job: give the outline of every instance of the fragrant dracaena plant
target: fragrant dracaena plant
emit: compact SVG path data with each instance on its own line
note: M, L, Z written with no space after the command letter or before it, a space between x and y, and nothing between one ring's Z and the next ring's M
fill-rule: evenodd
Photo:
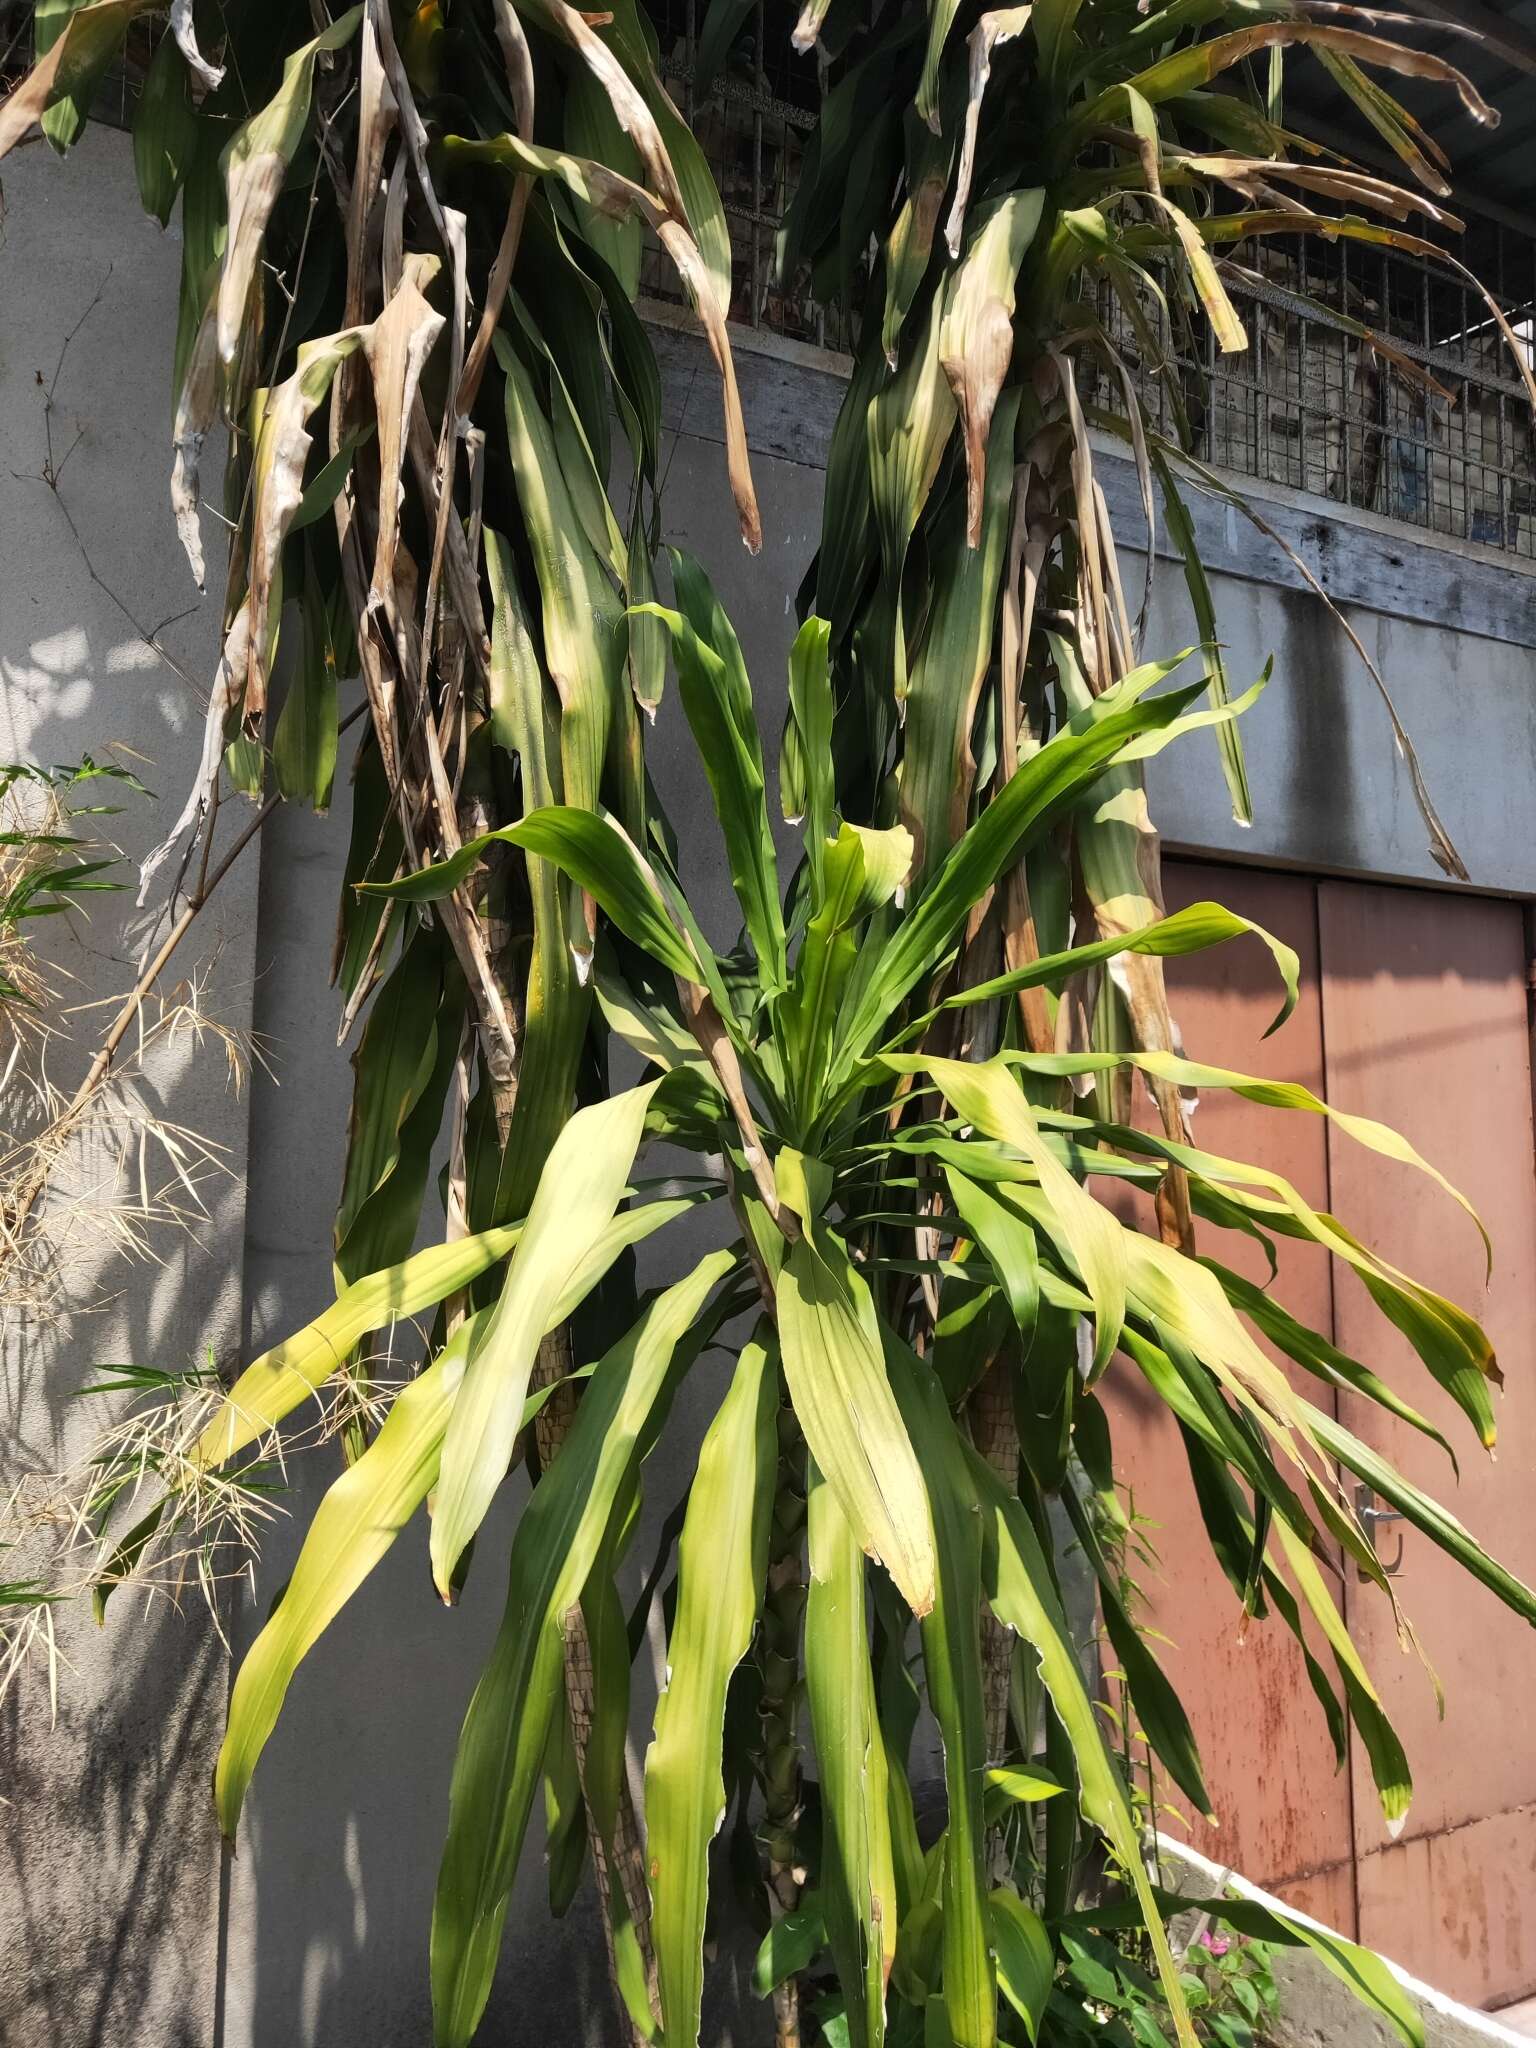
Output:
M513 1873L542 1780L557 1904L592 1846L615 1977L639 2033L697 2039L710 1842L725 1808L760 1835L773 1924L761 1964L785 2045L803 2038L799 1982L832 1982L814 2017L827 2038L981 2043L1083 2022L1052 1982L1057 1939L1134 1919L1149 1932L1180 2034L1189 2035L1129 1802L1065 1631L1049 1504L1071 1516L1148 1740L1187 1796L1207 1804L1186 1717L1118 1598L1081 1497L1112 1486L1097 1376L1119 1351L1179 1417L1212 1541L1245 1612L1321 1638L1307 1665L1338 1742L1358 1727L1390 1816L1405 1807L1408 1771L1316 1560L1338 1546L1391 1598L1336 1476L1355 1471L1528 1619L1533 1602L1450 1517L1289 1388L1254 1337L1427 1428L1401 1397L1191 1242L1192 1223L1321 1241L1364 1285L1490 1440L1492 1354L1473 1320L1396 1271L1277 1176L1194 1148L1181 1091L1234 1086L1281 1110L1330 1113L1308 1093L1196 1066L1176 1054L1159 960L1254 929L1213 905L1163 917L1138 762L1190 724L1215 725L1238 810L1248 804L1237 723L1175 470L1203 472L1142 420L1123 336L1149 366L1200 308L1238 345L1221 252L1275 231L1413 241L1357 214L1315 219L1273 187L1401 219L1428 202L1316 153L1222 84L1270 49L1308 41L1422 181L1440 191L1435 147L1358 69L1363 61L1453 78L1442 62L1263 0L1051 0L978 18L961 45L955 6L887 5L866 29L812 4L797 35L828 47L830 92L784 252L847 302L860 347L829 463L826 528L792 665L781 790L806 844L786 900L776 868L751 699L735 638L697 569L678 565L675 615L651 609L659 385L632 303L645 228L675 265L716 352L743 537L758 537L726 336L729 242L702 156L656 79L653 41L633 0L598 18L551 0L313 9L229 4L208 53L182 5L152 64L134 143L145 202L185 231L172 491L197 573L199 460L216 423L231 427L228 623L199 778L169 849L209 826L224 783L325 803L336 761L337 677L359 667L368 714L337 958L348 1029L365 1010L331 1309L254 1365L164 1471L172 1486L107 1560L102 1597L209 1478L232 1474L353 1363L372 1331L435 1311L428 1364L363 1427L237 1684L216 1791L229 1831L294 1667L429 1495L433 1575L450 1594L519 1440L533 1436L539 1476L514 1540L507 1621L464 1725L431 1948L439 2038L467 2041L486 2000ZM647 1770L645 1862L622 1763L630 1659L614 1581L676 1385L718 1341L734 1361L681 1520L667 1687ZM1137 664L1088 427L1131 442L1150 513L1159 479L1205 645L1197 684ZM689 910L640 757L668 637L718 809L746 939L717 955ZM39 64L0 111L0 155L36 119L65 144L140 0L98 0L38 22ZM712 1200L720 1248L586 1350L569 1330L586 1303L623 1307L625 1251ZM910 1793L920 1683L944 1739L947 1821L925 1842ZM586 1048L594 1007L659 1073L607 1100ZM451 1093L446 1242L408 1257ZM1150 1191L1160 1234L1126 1229L1089 1192L1104 1177ZM694 1150L698 1177L658 1189L634 1170L647 1136ZM1413 2016L1367 1956L1322 1947L1412 2038ZM622 519L605 491L614 419L638 484ZM275 721L268 683L297 621L293 683ZM1162 1130L1135 1129L1127 1095L1142 1075ZM1361 1143L1414 1156L1379 1126L1342 1118ZM1129 1905L1084 1878L1107 1855ZM1289 995L1296 963L1266 934Z
M636 312L644 234L653 236L708 335L721 375L727 465L746 544L760 534L724 317L732 288L726 220L701 149L658 81L654 30L635 0L594 19L562 0L458 0L450 7L231 0L210 14L176 0L150 62L134 124L134 163L145 207L164 223L179 208L182 260L168 456L176 520L197 582L205 572L200 502L210 434L228 431L223 504L231 537L222 644L194 783L171 831L143 868L142 894L193 875L200 906L221 799L232 793L328 806L343 723L365 715L334 967L344 1038L363 1024L333 1255L346 1332L347 1401L336 1413L349 1457L367 1444L375 1379L359 1361L386 1344L401 1303L358 1282L402 1259L416 1238L444 1120L453 1128L445 1194L450 1233L480 1239L520 1218L573 1102L601 1087L590 975L596 909L546 862L513 859L477 872L425 919L355 888L455 854L466 839L541 805L608 806L643 840L654 816L640 738L662 688L666 643L660 623L625 608L652 595L661 425L658 371ZM91 0L37 10L34 67L0 108L0 158L38 124L57 147L77 139L105 71L154 0ZM535 1424L541 1458L553 1458L574 1413L563 1312L539 1338L535 1382L561 1382ZM111 1547L101 1591L169 1545L175 1518L153 1508ZM594 1657L578 1626L566 1651L572 1734L579 1750ZM643 1908L627 1784L618 1789L619 1876ZM448 1251L454 1328L482 1304L461 1251ZM198 1432L183 1417L165 1430L167 1469L180 1469ZM606 490L616 441L634 485L618 507ZM96 1499L121 1508L120 1473ZM360 675L362 697L349 714L341 693Z
M914 836L918 877L932 873L971 816L1036 743L1049 690L1082 705L1132 664L1150 585L1160 500L1173 550L1182 557L1214 703L1229 695L1213 605L1184 488L1232 491L1200 461L1207 396L1194 329L1206 320L1225 355L1247 348L1238 297L1265 243L1310 237L1411 252L1481 288L1443 243L1455 230L1443 151L1378 81L1396 75L1444 83L1478 121L1498 119L1461 71L1402 40L1409 20L1310 0L1049 0L979 13L903 0L869 19L808 0L794 39L825 51L829 85L781 240L781 269L839 305L856 329L855 367L830 447L821 548L801 597L831 624L840 793L852 818L875 818L893 777L900 815ZM1157 840L1134 771L1107 786L1097 814L1009 876L966 942L977 979L1062 944L1070 904L1086 906L1103 937L1159 915ZM1064 1019L1038 990L1021 1001L1017 1028L1033 1051L1081 1042L1164 1053L1176 1043L1158 966L1147 959L1104 983L1090 1013ZM1283 61L1321 65L1352 109L1405 164L1418 189L1393 182L1284 125ZM1147 579L1133 620L1090 437L1096 428L1135 455ZM1326 316L1358 342L1362 369L1440 390L1426 371L1347 311ZM1466 879L1381 678L1349 635L1381 690L1439 865ZM1234 817L1250 823L1252 808L1239 724L1219 732ZM1176 1092L1158 1080L1152 1091L1169 1138L1187 1137ZM1534 402L1536 381L1499 305L1482 294ZM1182 1193L1169 1189L1162 1225L1188 1242Z
M646 1303L595 1363L561 1452L535 1486L514 1535L505 1621L462 1728L431 1935L437 2038L472 2038L490 1989L507 1903L541 1777L558 1766L559 1674L573 1617L583 1615L599 1674L588 1809L611 1830L628 1711L628 1650L614 1580L683 1376L714 1346L729 1357L677 1531L678 1587L646 1770L646 1864L655 1985L642 1965L632 1903L615 1893L618 1970L639 2030L673 2044L697 2040L710 1876L710 1845L728 1809L757 1812L756 1791L786 1834L762 1980L782 1998L824 1942L834 1985L816 2011L825 2036L983 2047L1037 2028L1070 1999L1053 1994L1053 1934L1123 1919L1123 1908L1080 1894L1086 1857L1105 1854L1151 1943L1180 2037L1193 2039L1126 1787L1066 1629L1047 1506L1064 1502L1099 1573L1107 1618L1150 1743L1176 1783L1207 1807L1189 1723L1166 1677L1120 1607L1080 1495L1066 1482L1074 1455L1091 1485L1109 1489L1104 1419L1095 1386L1117 1353L1179 1417L1214 1541L1247 1612L1322 1640L1308 1667L1340 1740L1359 1731L1388 1816L1404 1812L1408 1769L1319 1561L1337 1546L1386 1598L1392 1591L1340 1483L1340 1469L1362 1477L1526 1619L1536 1603L1443 1509L1292 1386L1257 1340L1272 1339L1326 1388L1345 1386L1434 1434L1402 1397L1231 1270L1123 1223L1092 1192L1101 1179L1153 1188L1182 1175L1190 1204L1220 1230L1323 1245L1408 1335L1487 1440L1493 1358L1472 1318L1398 1271L1282 1178L1078 1107L1070 1083L1131 1068L1175 1085L1233 1089L1287 1112L1331 1116L1355 1141L1435 1174L1402 1139L1301 1089L1146 1051L959 1055L967 1020L1029 988L1059 993L1097 964L1180 955L1250 934L1275 959L1278 1023L1296 996L1297 962L1278 939L1211 902L954 989L953 967L979 904L1064 821L1091 813L1105 782L1192 728L1236 712L1195 708L1207 685L1173 680L1179 660L1144 665L1070 709L925 876L906 825L857 826L839 816L825 736L834 716L826 624L813 616L791 654L791 699L803 734L804 854L786 900L769 829L763 755L738 641L697 565L676 559L677 611L656 610L676 653L679 694L707 770L745 937L731 954L711 946L659 844L643 849L611 814L561 804L467 844L374 897L411 911L443 901L501 846L521 847L598 904L608 921L594 974L611 1030L646 1064L640 1084L582 1109L563 1127L521 1217L357 1279L317 1322L250 1365L211 1422L196 1455L216 1466L231 1459L313 1396L358 1332L389 1314L418 1313L494 1273L491 1297L434 1347L315 1515L291 1581L236 1676L215 1797L230 1833L297 1665L424 1502L432 1499L430 1556L446 1590L546 1392L532 1371L542 1335L567 1317L622 1252L702 1202L719 1215L718 1246ZM777 1760L751 1716L729 1711L734 1688L771 1700L771 1648L795 1656L802 1599L808 1740L799 1784L774 1816ZM920 1838L909 1779L919 1687L943 1740L946 1818L936 1841ZM978 1389L1001 1367L1019 1420L1022 1458L1006 1470L980 1453L969 1417ZM1368 1957L1320 1937L1323 1952L1414 2039L1413 2014ZM652 1137L695 1154L684 1194L649 1190L637 1161ZM985 1612L1020 1646L991 1726L981 1623ZM1043 1801L1049 1850L1026 1816ZM493 660L515 651L500 616ZM1315 1938L1282 1919L1277 1939Z

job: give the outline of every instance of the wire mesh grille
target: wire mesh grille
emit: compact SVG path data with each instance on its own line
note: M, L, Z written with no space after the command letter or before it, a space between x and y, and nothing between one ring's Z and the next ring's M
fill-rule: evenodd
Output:
M1167 311L1150 290L1133 316L1106 288L1099 314L1157 426L1215 466L1287 486L1445 535L1536 559L1536 448L1531 407L1514 353L1476 286L1435 256L1335 239L1299 236L1238 247L1226 277L1250 338L1245 352L1221 354L1208 323ZM1492 219L1471 220L1458 256L1497 297L1527 364L1531 359L1536 287L1536 241ZM1116 404L1116 380L1101 369L1096 394L1106 406Z
M663 79L703 148L721 194L733 251L732 319L746 326L832 349L847 347L848 334L836 315L802 293L780 288L776 274L776 239L799 178L808 135L815 124L820 92L815 54L797 55L790 44L797 9L781 0L753 0L706 91L697 91L699 36L707 0L645 0L658 38ZM648 296L676 300L681 296L674 276L658 251L648 256L641 280Z

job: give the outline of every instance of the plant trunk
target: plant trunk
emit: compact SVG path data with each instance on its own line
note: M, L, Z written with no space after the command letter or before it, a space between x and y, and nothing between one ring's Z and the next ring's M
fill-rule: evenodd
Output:
M1005 1350L994 1359L970 1399L970 1420L975 1447L1012 1493L1017 1492L1021 1449L1013 1392L1011 1363ZM1000 1762L1006 1749L1014 1635L984 1606L982 1617L983 1682L986 1729L986 1753L990 1762Z
M797 1843L802 1791L798 1730L800 1686L800 1632L806 1594L803 1555L806 1513L805 1450L793 1410L786 1400L779 1413L780 1460L762 1626L762 1740L757 1764L764 1797L763 1841L771 1911L776 1919L793 1911L799 1904L804 1874ZM791 1974L774 1993L776 2048L801 2048L799 1980Z
M643 2037L631 2018L619 1984L612 1909L613 1887L616 1879L644 1961L647 1986L653 2010L659 2020L655 1961L649 1931L650 1906L644 1848L627 1774L620 1778L613 1842L605 1842L588 1787L588 1756L595 1709L595 1691L590 1636L580 1606L574 1606L564 1618L564 1681L596 1884L600 1902L611 1987L625 2038L636 2048L644 2048ZM549 1333L540 1344L531 1381L534 1391L562 1380L535 1417L533 1426L540 1470L546 1470L566 1440L575 1417L579 1391L570 1378L575 1363L568 1323Z

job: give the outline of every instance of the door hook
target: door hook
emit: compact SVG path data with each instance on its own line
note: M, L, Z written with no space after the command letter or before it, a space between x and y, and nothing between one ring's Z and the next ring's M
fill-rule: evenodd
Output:
M1374 1490L1361 1483L1356 1489L1356 1512L1373 1550L1381 1562L1384 1575L1391 1578L1402 1574L1404 1559L1404 1535L1398 1531L1396 1549L1389 1561L1381 1557L1376 1538L1376 1526L1383 1523L1400 1522L1407 1519L1400 1510L1376 1506ZM1361 1566L1358 1574L1363 1580L1370 1576Z

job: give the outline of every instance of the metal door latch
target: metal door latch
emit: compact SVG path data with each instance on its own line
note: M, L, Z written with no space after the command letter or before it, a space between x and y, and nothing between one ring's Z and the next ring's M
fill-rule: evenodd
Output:
M1390 1561L1382 1558L1376 1540L1376 1528L1378 1524L1404 1521L1405 1517L1401 1511L1375 1505L1376 1497L1369 1485L1361 1484L1356 1487L1356 1514L1381 1562L1384 1574L1389 1577L1400 1576L1403 1570L1404 1548L1404 1535L1399 1531L1396 1549ZM1363 1568L1358 1568L1360 1578L1365 1579L1368 1575Z

